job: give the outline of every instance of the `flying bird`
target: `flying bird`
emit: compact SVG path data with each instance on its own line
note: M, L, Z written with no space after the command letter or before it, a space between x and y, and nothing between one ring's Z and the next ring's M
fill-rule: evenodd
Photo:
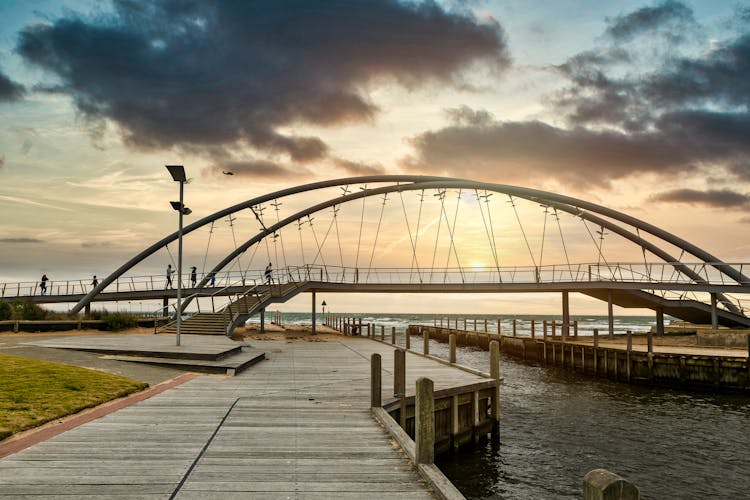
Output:
M225 175L233 175L235 174L231 171L223 171L221 172Z

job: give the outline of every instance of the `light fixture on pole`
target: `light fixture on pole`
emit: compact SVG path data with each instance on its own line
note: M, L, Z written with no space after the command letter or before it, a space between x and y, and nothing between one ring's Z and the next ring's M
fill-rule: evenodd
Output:
M170 201L171 207L179 213L178 232L178 242L177 299L176 345L180 347L181 313L182 269L182 255L183 251L182 240L183 215L189 215L192 211L188 208L184 206L183 199L184 184L187 180L183 165L167 165L166 167L175 182L179 182L180 186L179 191L179 202Z

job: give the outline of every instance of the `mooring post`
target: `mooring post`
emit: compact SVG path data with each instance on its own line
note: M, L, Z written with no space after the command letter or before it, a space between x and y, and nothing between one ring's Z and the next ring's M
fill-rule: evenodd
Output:
M391 330L391 342L394 346L396 343L396 328L394 325Z
M552 320L551 325L551 335L553 340L555 339L556 335L556 320Z
M416 382L415 413L415 452L417 464L432 464L434 461L434 440L435 436L434 425L434 401L433 397L434 389L434 385L432 380L424 377L419 377Z
M626 379L630 384L631 378L631 368L632 346L632 331L628 330L627 332L627 342L626 365Z
M543 320L543 338L546 340L548 336L548 327L547 320Z
M570 324L569 305L569 291L562 291L562 314L563 316L562 321L561 334L563 341L567 341L570 332L569 329Z
M578 320L574 320L573 323L574 331L573 335L577 340L578 334Z
M437 319L435 318L433 318L433 326L436 327L437 327Z
M385 326L383 325L381 325L380 332L380 337L381 341L384 341L385 330Z
M381 355L377 353L373 353L371 356L371 407L375 408L383 406L382 405L381 395L382 391L381 364Z
M423 353L426 355L430 354L429 353L429 333L426 329L423 333Z
M312 306L311 310L312 314L312 334L316 334L316 325L317 321L316 310L316 293L314 290L312 293Z
M488 331L488 321L486 317L484 320L484 332L487 333Z
M473 331L477 331L477 319L475 318L473 318Z
M463 318L463 330L466 331L467 329L467 318Z
M647 334L647 351L651 356L653 353L653 333L650 328Z
M363 336L364 334L364 332L362 326L362 317L358 318L358 335ZM369 335L369 330L368 332L368 337Z
M501 335L501 319L498 319L497 322L497 334L500 335Z
M710 294L711 304L711 324L714 331L718 329L718 325L717 302L717 295L715 292Z
M604 469L596 469L587 473L584 478L583 485L583 500L640 500L640 493L638 488L630 482L616 474L610 472Z
M411 334L408 328L405 331L405 347L408 351L410 348L410 340Z
M515 337L517 336L517 320L514 318L512 322L512 336Z
M493 394L490 411L493 422L493 435L497 436L498 425L499 427L500 409L500 343L494 340L490 342L490 377L496 381L496 385Z
M530 328L531 339L533 340L535 337L535 320L532 319L531 321Z
M598 329L593 329L593 367L594 375L598 375L598 357L599 337L599 333Z
M449 362L452 363L456 363L456 334L452 333L449 336Z

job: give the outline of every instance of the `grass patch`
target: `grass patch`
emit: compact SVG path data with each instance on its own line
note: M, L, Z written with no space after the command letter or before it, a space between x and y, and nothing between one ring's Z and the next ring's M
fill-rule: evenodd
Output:
M102 403L147 388L148 384L117 375L78 367L43 361L0 354L0 440L14 433L25 430Z

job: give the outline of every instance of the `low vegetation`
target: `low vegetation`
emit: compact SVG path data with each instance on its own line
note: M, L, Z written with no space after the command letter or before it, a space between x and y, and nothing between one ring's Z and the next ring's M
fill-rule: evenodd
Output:
M105 402L146 388L148 384L117 375L78 367L0 354L0 440L14 433L31 428L64 416L70 415Z
M47 320L51 321L60 320L75 320L79 319L79 315L70 313L51 311L33 303L17 300L12 302L0 301L0 320L21 320L25 321L42 320ZM128 328L138 327L138 316L132 314L119 312L110 312L105 309L93 311L86 319L101 320L104 322L103 329L110 331L115 331Z

